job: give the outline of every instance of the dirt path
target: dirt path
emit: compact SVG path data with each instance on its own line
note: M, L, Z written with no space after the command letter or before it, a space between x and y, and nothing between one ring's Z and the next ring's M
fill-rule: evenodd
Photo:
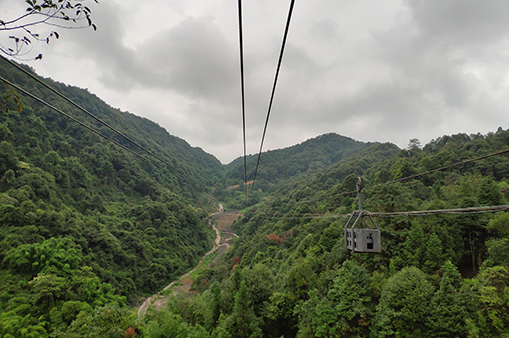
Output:
M164 291L174 286L178 282L182 282L182 286L179 287L178 290L174 290L174 294L179 291L188 293L192 284L192 278L187 277L194 272L202 263L205 258L214 252L219 248L218 254L214 259L215 262L227 249L231 244L232 236L237 236L231 228L231 224L242 215L235 213L226 213L220 212L211 215L211 219L218 222L219 227L223 232L225 236L221 238L220 230L210 221L211 224L216 233L215 243L212 249L204 255L194 268L182 276L165 287L162 291ZM142 319L149 307L150 306L156 310L164 308L168 301L168 297L161 295L160 292L146 299L138 309L138 319Z

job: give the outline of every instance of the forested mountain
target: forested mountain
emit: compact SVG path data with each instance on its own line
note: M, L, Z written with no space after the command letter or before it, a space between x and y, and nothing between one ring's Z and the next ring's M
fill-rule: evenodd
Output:
M206 153L200 148L192 147L185 141L175 136L170 135L166 130L150 120L110 107L95 95L90 93L86 90L70 86L47 79L41 79L65 96L69 98L100 119L113 126L118 130L152 152L168 161L180 171L195 178L201 183L211 185L219 180L223 172L221 163L212 155ZM61 109L66 113L92 126L105 135L131 149L138 149L128 141L121 137L39 84L24 73L1 60L0 65L0 75L45 100L57 108ZM89 134L85 129L47 107L29 98L23 98L23 103L28 106L23 111L32 112L42 120L49 132L66 132L72 137L80 141L79 137L83 134ZM80 145L78 141L73 147L65 149L67 156L75 156L84 147L94 143L104 143L99 137L87 144ZM16 111L13 100L9 100L11 111ZM25 135L23 139L19 139L18 142L25 141L34 135ZM21 66L26 70L33 73L29 67ZM43 148L44 143L40 143L39 147ZM56 151L65 151L57 147Z
M330 182L326 182L329 177L338 179L347 175L354 169L364 170L372 165L371 161L376 161L390 158L398 152L399 148L393 144L367 143L361 142L333 133L328 133L287 148L269 151L262 154L254 188L250 186L248 193L249 199L246 203L244 183L244 165L242 156L225 167L227 171L225 182L215 185L213 195L231 209L242 209L260 202L263 197L274 191L277 186L298 180L304 177L303 181L319 175L322 185L333 184ZM247 179L249 185L253 178L258 156L249 155L247 159Z
M45 79L47 83L101 119L110 124L171 164L174 174L141 160L38 102L2 86L0 97L0 248L0 335L28 336L33 337L51 332L58 337L59 329L67 327L79 314L92 316L95 309L105 306L128 311L127 304L137 304L141 296L155 292L194 265L202 255L210 249L213 232L205 219L207 210L214 206L211 196L206 195L207 188L223 176L223 167L216 158L176 137L171 136L162 128L149 120L111 108L95 96L82 89L71 87ZM125 146L135 150L126 140L118 136L1 59L0 75L81 121L85 122ZM16 104L14 98L18 98L22 104Z
M509 157L506 153L437 171L428 171L509 149L509 132L502 129L487 134L442 136L423 147L414 139L405 150L391 144L364 143L334 134L326 134L292 147L262 154L257 188L250 194L248 206L243 202L243 187L226 191L226 185L243 181L243 161L239 159L224 167L217 159L171 135L153 122L113 109L87 91L46 80L51 85L172 164L181 174L173 174L140 160L31 99L21 95L22 112L6 86L0 96L0 334L7 337L465 337L505 337L509 336L509 212L482 212L480 208L507 204L509 197ZM134 307L145 296L157 291L188 269L211 247L212 232L205 218L214 201L209 189L219 201L246 209L244 217L232 225L239 236L221 259L195 276L191 293L171 297L166 308L137 320ZM344 227L349 214L358 208L355 181L359 175L363 179L364 210L383 214L374 217L382 233L382 252L366 254L344 251ZM0 59L0 74L130 148L129 144ZM410 211L443 210L433 215L415 216ZM447 212L468 207L469 213ZM254 170L255 157L250 157L248 166Z
M272 183L276 183L284 179L306 173L310 173L324 169L346 157L372 145L370 142L366 143L357 141L334 133L328 133L287 148L264 152L260 160L257 176L257 179L264 180ZM238 158L228 165L228 171L226 185L237 184L244 181L244 167L243 158ZM253 178L258 156L249 155L247 163L248 172L247 177L248 182Z

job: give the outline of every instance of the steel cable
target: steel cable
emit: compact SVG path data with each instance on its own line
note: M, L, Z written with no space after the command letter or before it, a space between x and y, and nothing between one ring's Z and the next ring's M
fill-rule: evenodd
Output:
M257 172L259 165L261 154L266 133L270 115L277 83L283 56L287 38L295 1L296 0L292 0L290 6L282 44L279 57L277 68L274 81L271 95L268 110L262 137L255 170L254 175L252 186L252 190L253 192L256 180Z

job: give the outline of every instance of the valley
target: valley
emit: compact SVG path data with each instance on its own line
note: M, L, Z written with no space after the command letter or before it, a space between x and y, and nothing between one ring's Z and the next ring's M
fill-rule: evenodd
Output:
M22 110L6 87L0 90L0 144L0 333L6 337L452 337L507 337L509 331L509 131L500 128L489 133L442 135L424 145L412 138L403 150L392 143L362 142L334 133L323 134L283 149L263 152L256 182L252 182L257 158L248 157L246 171L241 158L223 166L216 157L169 133L154 122L111 107L85 90L40 78L165 160L157 165L139 158L149 155L53 93L26 74L0 63L0 75L18 82L25 89L41 96L116 142L107 141L30 97L22 97ZM372 212L382 235L380 253L355 253L345 250L344 226L350 215L359 207L356 183L362 177L365 211Z
M236 213L225 213L221 211L210 215L210 220L209 221L216 234L215 242L211 250L205 254L194 268L181 276L177 280L172 282L162 290L163 292L168 290L174 295L181 293L190 293L193 280L189 275L193 274L197 269L201 267L206 257L215 253L212 262L217 262L220 258L230 246L232 242L232 237L236 237L235 233L231 228L231 224L243 215ZM160 292L146 299L138 308L138 319L141 320L149 308L158 311L166 307L168 302L168 292L165 292L166 296ZM222 204L220 203L219 210L222 210ZM206 268L210 267L210 262L209 264Z

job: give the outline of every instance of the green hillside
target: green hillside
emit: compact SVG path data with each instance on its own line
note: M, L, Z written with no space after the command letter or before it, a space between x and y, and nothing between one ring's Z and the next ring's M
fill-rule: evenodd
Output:
M350 138L332 133L328 133L287 148L264 152L260 162L257 175L257 179L264 180L274 183L297 175L309 173L324 169L357 152L373 144L356 141ZM229 165L226 184L236 184L244 179L244 169L243 158L238 158ZM255 169L258 157L252 155L248 157L247 165L248 169L247 178L248 182L253 179Z
M143 146L172 164L174 174L141 160L32 99L20 94L19 98L24 106L20 113L8 86L3 86L0 95L0 239L0 336L19 336L22 329L28 330L24 336L30 337L67 327L80 314L90 313L104 305L125 310L127 304L137 304L143 295L150 295L193 266L211 246L214 234L205 218L208 211L217 204L207 193L208 187L223 176L223 167L216 158L176 137L169 135L163 128L148 120L112 108L85 90L68 86L45 79L47 83ZM0 76L8 79L60 109L95 128L129 148L136 148L15 68L0 60Z
M260 201L266 196L275 190L277 186L298 180L302 178L320 176L323 184L333 184L327 181L328 176L338 179L347 172L351 172L352 168L363 170L372 165L369 161L378 161L384 158L388 159L399 151L398 147L392 144L368 143L361 142L333 133L328 133L287 148L269 151L262 154L257 175L255 186L250 186L248 192L249 198L246 204L244 182L244 165L242 156L226 166L227 173L225 181L215 185L213 195L230 209L243 209L248 205L252 206ZM247 159L247 177L248 183L253 179L257 161L257 156L250 155ZM349 168L344 171L344 163L357 162L353 165L345 165Z
M43 81L100 119L113 126L118 130L142 146L169 162L180 171L207 185L211 185L219 180L222 173L222 166L219 160L212 155L206 153L200 148L192 147L185 141L169 134L166 130L150 120L110 107L99 98L86 90L55 82L50 79L43 79ZM131 149L139 150L128 141L121 137L39 84L21 71L1 59L0 66L0 75L45 100L52 105L79 120L88 124L110 138ZM63 149L59 148L59 144L51 144L55 151L65 151L66 156L76 156L83 147L103 142L101 138L96 138L82 127L57 113L49 108L29 98L21 98L26 107L23 112L28 113L32 112L41 119L48 132L67 133L77 141L72 148ZM11 111L17 111L13 100L9 100ZM88 137L88 143L80 144L80 137ZM24 135L24 139L16 141L19 143L34 135ZM33 73L28 67L22 66L26 70Z

